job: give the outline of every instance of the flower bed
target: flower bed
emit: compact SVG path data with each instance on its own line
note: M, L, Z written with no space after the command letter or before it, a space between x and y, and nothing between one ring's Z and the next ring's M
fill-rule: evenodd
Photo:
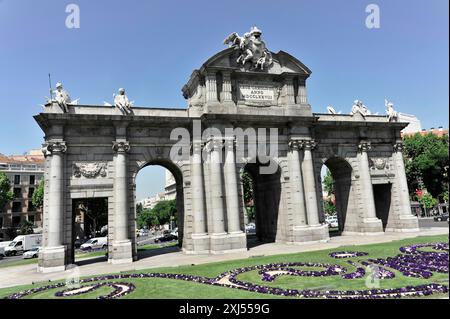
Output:
M341 266L321 263L292 262L288 263L273 263L239 268L221 274L214 278L182 274L156 273L142 273L107 275L82 279L79 283L86 284L78 288L66 289L55 293L55 297L66 297L90 293L103 286L110 287L114 290L106 295L97 296L98 299L112 299L119 298L133 292L136 288L134 284L122 280L133 279L158 278L180 280L202 284L226 287L271 295L307 298L359 299L399 298L404 297L425 296L437 293L448 293L448 286L435 283L424 284L397 288L357 290L340 290L286 289L243 281L236 278L241 274L252 271L257 271L263 282L272 282L278 277L284 275L314 277L334 276L339 275L344 279L354 279L366 277L366 269L358 266L356 262L350 260L346 262L357 269L347 274L347 269ZM400 248L401 254L383 259L369 259L365 261L357 261L362 265L368 267L376 265L375 278L384 279L391 279L395 277L394 273L386 268L398 270L404 275L409 277L430 278L434 272L447 273L449 268L448 243L433 243L406 246ZM35 288L8 295L6 299L16 299L53 289L64 288L64 282ZM346 255L357 257L368 255L363 252L333 252L328 255L334 258L350 258L341 256ZM313 267L324 268L324 270L309 270L297 269L292 267ZM430 247L436 251L420 251L424 247Z

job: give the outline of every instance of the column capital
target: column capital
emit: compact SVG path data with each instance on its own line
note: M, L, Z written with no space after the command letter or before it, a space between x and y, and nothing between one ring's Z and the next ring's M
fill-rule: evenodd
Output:
M236 142L236 138L233 136L229 137L225 137L223 141L225 146L227 150L234 150L235 147L237 143Z
M191 143L190 148L191 146L191 151L193 154L201 152L203 148L205 143L204 143L200 140L193 140Z
M404 143L400 141L398 142L396 142L393 146L394 153L395 152L402 152L404 148Z
M361 152L366 152L370 150L371 148L371 142L369 141L367 141L363 140L365 141L360 141L360 143L358 145L358 150Z
M209 138L207 142L205 143L205 147L206 151L210 152L214 150L221 150L224 146L224 142L222 138L216 138L212 137L214 138Z
M67 146L65 141L47 141L46 143L42 144L42 151L45 157L46 156L52 155L58 153L60 153L58 154L65 153L67 150Z
M130 146L128 141L114 141L112 142L113 144L112 148L115 152L120 153L125 153L129 151L130 150Z
M303 140L302 142L302 146L304 150L308 150L310 151L315 149L316 148L318 144L314 139L309 139L311 140Z
M298 150L302 149L303 145L303 142L301 140L295 139L290 139L288 142L288 146L290 151L294 150L298 151Z

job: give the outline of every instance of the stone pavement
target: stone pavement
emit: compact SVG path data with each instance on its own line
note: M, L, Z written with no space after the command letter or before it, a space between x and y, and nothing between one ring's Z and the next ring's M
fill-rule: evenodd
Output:
M150 254L131 264L125 264L113 265L103 261L95 263L83 263L79 268L81 276L90 276L103 274L163 267L173 267L183 265L200 264L241 259L258 256L263 256L311 251L337 248L341 246L352 245L359 245L390 242L392 241L420 236L426 236L448 234L450 229L442 227L435 227L431 228L423 228L420 232L410 233L386 233L380 236L341 236L333 237L326 243L308 243L296 245L292 245L273 243L264 244L251 248L247 251L243 252L217 255L188 255L176 250L176 248L166 248L167 253L163 254ZM20 285L31 284L35 282L64 279L69 272L65 271L43 274L37 272L37 264L12 267L0 268L0 288L10 287Z

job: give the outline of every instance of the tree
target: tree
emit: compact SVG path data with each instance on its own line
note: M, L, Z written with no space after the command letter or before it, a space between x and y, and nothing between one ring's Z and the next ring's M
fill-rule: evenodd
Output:
M21 235L33 234L34 233L33 226L34 226L32 222L28 221L23 221L20 226L19 233Z
M434 198L441 198L448 189L449 145L449 138L447 134L440 137L431 133L424 136L418 133L412 136L408 136L404 138L404 148L403 152L405 164L405 168L410 194L413 194L415 190L421 188L419 184L422 180L424 186Z
M142 228L147 227L163 225L169 223L171 219L176 222L177 216L176 200L170 200L166 201L161 201L156 204L152 209L144 209L137 214L137 224L138 228Z
M14 195L11 189L11 184L8 178L5 173L1 172L0 173L0 211L2 211L5 205L9 202L13 200L14 196Z
M325 176L323 180L323 188L326 193L330 196L330 195L334 194L334 182L333 178L329 169L327 167Z
M42 208L44 199L44 189L45 191L44 179L42 179L34 192L32 196L32 203L34 207L38 208Z
M251 175L245 170L241 173L241 177L243 185L243 192L244 200L245 212L248 220L251 221L255 221L256 217L256 208L254 204L253 191L253 181Z

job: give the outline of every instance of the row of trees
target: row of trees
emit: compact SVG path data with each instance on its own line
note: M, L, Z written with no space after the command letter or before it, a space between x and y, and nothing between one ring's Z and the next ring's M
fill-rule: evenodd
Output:
M152 209L144 209L141 204L137 204L136 208L137 218L137 226L139 229L144 228L150 228L154 226L159 226L167 224L171 222L176 222L177 218L177 214L176 199L163 201L158 202Z
M430 133L426 135L417 134L410 136L404 137L404 148L403 152L405 164L405 169L407 177L410 195L412 195L412 199L420 202L428 209L433 207L440 202L448 202L449 182L448 172L449 168L449 135L438 136Z

